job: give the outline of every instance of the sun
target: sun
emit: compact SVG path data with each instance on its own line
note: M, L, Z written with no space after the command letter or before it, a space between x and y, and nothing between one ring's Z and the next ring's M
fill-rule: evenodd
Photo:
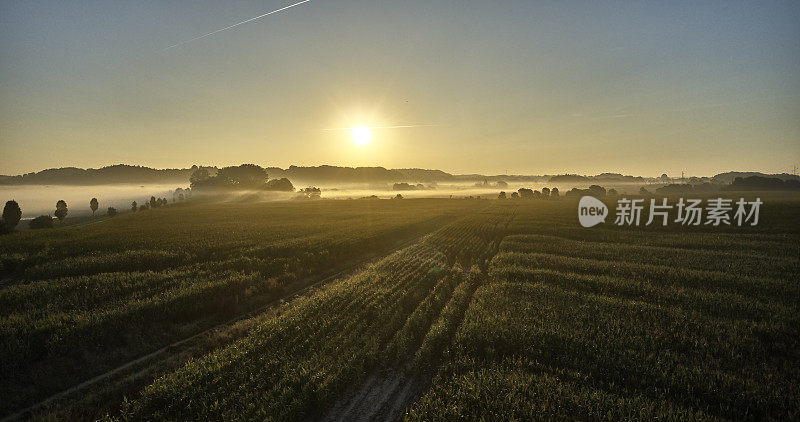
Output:
M365 126L359 126L351 129L351 138L354 143L358 145L365 145L369 143L372 139L372 134L370 128Z

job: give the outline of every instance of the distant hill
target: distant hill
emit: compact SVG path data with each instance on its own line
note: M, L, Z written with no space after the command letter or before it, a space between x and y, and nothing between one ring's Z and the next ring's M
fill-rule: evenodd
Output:
M775 177L748 176L750 177L736 177L732 183L728 186L723 187L722 189L728 191L793 191L800 190L800 181L795 178L793 179L785 180Z
M586 176L574 174L555 175L550 177L548 181L555 183L570 183L607 182L626 183L644 183L653 179L640 176L625 175L618 173L602 173L594 176Z
M421 182L430 182L449 181L453 180L455 176L440 170L431 170L415 168L408 168L406 169L396 169L392 170L400 173L410 180Z
M580 182L587 182L590 180L588 177L574 174L566 174L564 175L558 175L552 176L549 180L549 182L557 183Z
M184 184L188 182L190 175L197 170L197 166L184 169L155 169L147 167L120 164L94 169L83 169L72 167L53 169L48 169L16 176L0 176L0 185L20 185L24 184L47 185L90 185L113 184L178 183Z
M736 178L746 178L754 176L770 178L775 178L786 181L789 180L800 180L799 176L786 173L776 174L766 174L759 172L727 172L718 174L712 177L712 182L722 184L730 184L734 182Z
M623 182L634 183L654 182L658 179L612 173L603 173L593 176L571 174L535 176L531 175L505 175L451 174L441 170L413 168L387 169L383 167L345 167L325 165L317 166L292 166L286 169L275 167L266 167L270 179L286 178L300 184L330 185L335 184L369 184L378 185L400 183L427 184L469 182L485 183L510 182L595 183ZM73 167L50 169L14 176L0 176L0 185L91 185L114 184L188 184L190 176L200 167L196 166L178 169L155 169L147 167L120 164L94 169L84 169ZM737 178L746 178L754 176L785 180L800 180L797 176L785 173L772 175L755 172L728 172L719 174L711 178L701 178L693 177L687 180L691 184L695 185L709 182L720 185L730 185ZM212 175L216 174L218 167L203 167Z
M297 180L309 183L325 184L326 183L391 183L395 182L408 181L409 177L396 170L389 170L382 167L342 167L325 165L310 167L301 167L293 165L286 169L281 177L286 177L292 180Z
M462 182L481 182L485 181L490 182L497 182L501 181L508 182L534 182L545 181L550 177L531 175L496 175L466 174L461 174L457 175L453 175L453 181Z
M147 167L126 165L121 164L95 169L85 169L70 167L44 170L16 176L0 176L0 185L86 185L119 184L169 183L187 184L191 175L200 167L196 166L182 169L155 169ZM364 183L431 182L452 180L454 176L441 170L407 169L392 170L381 167L344 167L323 165L310 167L291 166L287 169L269 167L265 169L271 179L286 178L307 183L323 184L338 183ZM215 175L218 167L203 167Z
M155 169L147 167L126 165L121 164L95 169L85 169L70 167L44 170L16 176L0 176L0 185L84 185L166 183L187 184L191 175L200 167L196 166L182 169ZM311 167L291 166L287 169L275 167L266 167L270 179L286 178L304 183L321 184L340 183L363 184L380 183L453 181L455 176L440 170L412 169L388 169L381 167L344 167L324 165ZM217 167L203 167L213 175L217 173ZM478 176L482 179L486 176Z
M639 176L623 175L619 173L603 173L589 178L592 180L599 182L618 182L639 183L643 183L647 180L643 177Z

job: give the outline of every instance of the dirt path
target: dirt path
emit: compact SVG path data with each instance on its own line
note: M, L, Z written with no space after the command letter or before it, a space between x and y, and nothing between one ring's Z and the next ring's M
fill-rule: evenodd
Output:
M327 422L344 421L393 421L400 420L403 416L407 405L413 401L423 390L426 382L417 376L392 370L385 372L376 372L369 376L357 390L347 397L338 401L322 420Z
M439 370L429 371L422 374L412 368L413 363L409 361L400 370L390 369L376 370L355 390L347 393L335 403L321 420L325 422L376 421L397 421L402 419L406 410L417 398L421 396L430 383L433 376ZM466 305L458 314L456 327L460 326L477 288L485 281L487 268L482 268L481 281L468 281L467 277L472 265L471 260L464 260L459 257L455 257L452 263L461 267L464 278L460 283L473 283L469 292ZM500 243L505 235L509 225L516 215L516 210L505 224L504 229L493 241L493 248L489 254L492 258L499 249ZM453 331L450 335L449 343L452 343Z

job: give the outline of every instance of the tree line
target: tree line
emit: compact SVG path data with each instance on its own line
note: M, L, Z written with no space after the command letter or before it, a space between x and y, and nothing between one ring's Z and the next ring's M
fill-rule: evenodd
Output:
M560 197L560 193L558 188L552 188L544 187L541 191L528 188L521 188L509 195L505 191L501 191L498 196L498 199L556 199ZM588 195L598 197L613 196L617 196L618 192L613 188L608 190L601 186L597 185L591 185L588 189L573 188L564 194L565 197L574 197ZM641 188L639 194L649 194L648 190Z
M559 198L559 192L558 188L551 189L545 186L541 191L525 188L521 188L507 196L506 191L501 191L497 198L503 200L508 199L544 199Z
M15 231L21 219L22 211L18 202L14 200L10 200L5 203L0 221L0 234L7 234ZM53 216L49 215L41 215L28 221L30 229L42 229L54 227L54 220L63 221L69 213L69 209L67 203L63 199L57 201ZM170 203L166 198L158 198L151 196L150 200L140 205L135 200L131 204L131 212L144 211L153 208L159 208ZM89 202L89 207L94 217L100 206L98 199L93 197ZM172 202L183 201L190 195L184 195L184 189L177 189ZM118 215L118 210L114 207L107 207L106 214L109 218Z

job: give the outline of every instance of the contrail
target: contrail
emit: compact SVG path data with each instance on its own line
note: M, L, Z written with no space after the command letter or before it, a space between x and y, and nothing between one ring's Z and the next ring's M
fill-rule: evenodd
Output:
M384 129L405 128L428 127L435 127L440 125L398 125L394 126L362 126L368 129ZM349 130L355 129L355 127L343 127L341 128L327 128L321 129L324 131Z
M198 40L247 23L252 21L257 20L293 7L312 1L313 0L303 0L285 7L271 11L255 17L236 23L231 25L197 37L187 40L178 43L165 48L161 50L163 52L182 45Z

